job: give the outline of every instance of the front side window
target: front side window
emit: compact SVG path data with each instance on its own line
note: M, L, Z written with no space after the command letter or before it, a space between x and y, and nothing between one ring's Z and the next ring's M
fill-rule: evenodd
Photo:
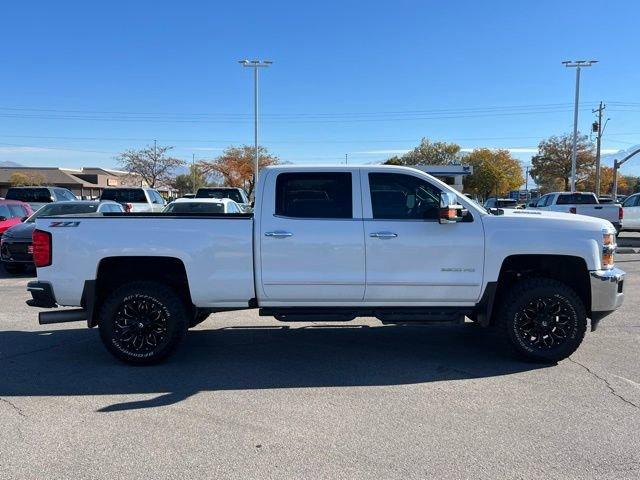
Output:
M304 173L282 173L278 175L276 182L276 215L298 218L321 218L344 219L353 217L352 196L352 184L351 173L345 172L306 172Z
M423 179L409 175L393 173L369 173L369 182L373 219L435 220L439 217L440 197L440 190Z
M638 200L640 197L640 195L636 196L634 196L627 198L624 202L622 206L625 207L630 207L637 206Z
M549 195L546 195L539 199L536 205L538 207L542 207L546 206L547 202L548 201L550 197Z

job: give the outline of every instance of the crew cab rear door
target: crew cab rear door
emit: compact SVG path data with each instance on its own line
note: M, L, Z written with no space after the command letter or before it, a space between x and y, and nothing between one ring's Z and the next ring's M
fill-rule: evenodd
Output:
M484 231L478 214L475 219L469 214L467 221L449 224L439 224L439 201L440 187L418 173L409 173L405 170L393 170L362 172L363 208L366 254L366 302L381 305L428 305L430 301L440 305L453 304L473 304L479 299L483 277L484 255Z
M280 302L317 304L322 303L359 302L363 300L365 285L365 255L360 188L360 174L358 169L337 169L325 168L316 170L265 170L264 188L261 199L260 215L257 220L256 231L260 233L256 238L256 246L259 250L256 262L257 283L262 293L260 301L263 306Z

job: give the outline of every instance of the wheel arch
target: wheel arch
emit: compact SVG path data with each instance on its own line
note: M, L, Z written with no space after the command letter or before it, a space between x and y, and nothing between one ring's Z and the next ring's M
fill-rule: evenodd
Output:
M175 290L184 303L186 308L195 312L191 296L185 264L179 258L156 256L104 257L98 265L95 280L85 282L82 298L82 306L87 310L88 326L93 327L97 325L97 313L108 293L121 285L136 281L154 281L167 285Z
M583 303L589 317L591 314L591 294L589 272L586 262L582 257L566 255L530 254L519 254L506 257L502 263L497 281L487 283L484 294L478 305L477 321L485 327L494 324L497 307L501 304L505 294L514 283L526 278L538 277L554 279L563 283L572 288Z

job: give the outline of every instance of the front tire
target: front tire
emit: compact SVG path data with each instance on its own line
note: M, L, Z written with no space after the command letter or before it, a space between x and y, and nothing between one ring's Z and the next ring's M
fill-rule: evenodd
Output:
M554 363L569 357L580 345L585 335L587 323L585 307L573 289L558 281L545 278L533 278L520 281L505 296L497 321L497 326L499 334L511 349L520 357L529 361L548 363Z
M183 302L173 289L161 283L140 281L126 284L118 288L109 295L101 307L99 318L99 329L101 338L107 350L120 360L133 365L148 365L158 363L170 355L185 337L188 325L186 309Z

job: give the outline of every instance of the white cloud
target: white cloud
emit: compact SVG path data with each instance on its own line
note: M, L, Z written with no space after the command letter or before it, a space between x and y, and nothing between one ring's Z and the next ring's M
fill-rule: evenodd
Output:
M349 155L356 155L361 154L359 155L380 154L402 154L406 153L410 151L409 149L396 149L394 150L376 150L364 151L348 152Z
M11 146L1 147L0 145L0 154L5 154L28 153L37 153L50 152L54 150L47 148L43 147L21 146Z

